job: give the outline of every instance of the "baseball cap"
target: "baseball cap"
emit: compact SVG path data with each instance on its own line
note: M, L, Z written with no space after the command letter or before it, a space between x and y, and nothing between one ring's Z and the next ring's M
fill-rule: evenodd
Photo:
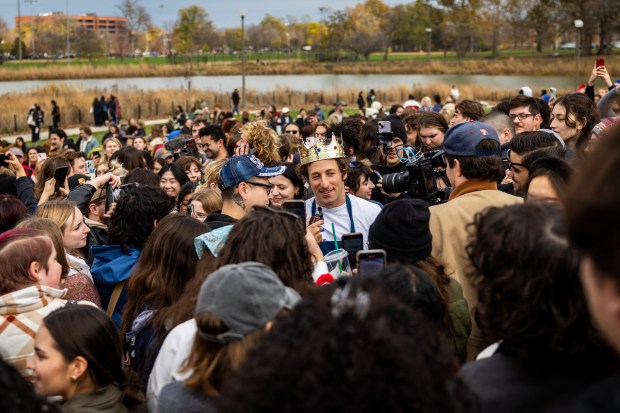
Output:
M286 168L285 166L273 167L267 167L254 155L242 155L230 158L223 167L220 174L220 180L218 184L221 190L233 187L254 177L273 177L283 174Z
M19 156L23 157L24 155L23 150L17 147L12 147L8 149L8 152L12 152L15 156Z
M289 108L287 107L283 107L282 109L282 113L289 113Z
M213 342L224 343L241 340L248 334L264 327L267 323L275 318L282 309L292 309L301 299L298 293L290 287L285 286L272 269L264 264L256 262L245 262L245 263L225 265L209 275L202 285L198 297L195 313L209 312L218 317L228 328L226 332L219 334L210 334L198 329L199 336L205 340Z
M70 191L71 190L75 189L75 188L84 184L89 181L90 177L80 174L75 174L68 178L68 183Z
M347 106L347 104L343 101L338 101L334 103L334 106Z
M478 121L466 122L457 124L449 128L445 135L443 144L443 148L437 155L446 153L453 156L470 157L474 157L500 155L500 142L495 128L491 126ZM497 142L497 149L491 150L479 150L475 147L483 140L493 140Z

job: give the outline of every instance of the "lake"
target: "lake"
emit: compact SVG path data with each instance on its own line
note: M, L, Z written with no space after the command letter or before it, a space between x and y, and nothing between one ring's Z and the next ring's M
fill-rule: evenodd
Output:
M546 76L500 76L478 75L416 75L370 74L366 75L334 74L320 75L259 75L246 76L246 88L255 90L262 93L271 91L277 86L302 91L334 90L340 88L358 88L365 91L371 88L380 89L399 85L418 86L429 83L440 83L462 85L478 85L489 86L517 91L525 85L533 89L535 96L541 89L558 88L574 88L574 77ZM85 90L98 89L103 91L116 90L150 90L187 88L188 80L184 77L152 77L148 78L122 78L98 79L20 81L12 81L0 82L0 94L29 91L50 84L74 85ZM191 89L209 90L219 92L228 92L241 87L241 76L195 76L191 78Z

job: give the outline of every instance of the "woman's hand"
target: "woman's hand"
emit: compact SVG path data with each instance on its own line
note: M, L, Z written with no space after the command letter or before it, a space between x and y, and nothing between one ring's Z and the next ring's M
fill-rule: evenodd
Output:
M250 152L249 144L240 142L240 143L241 144L234 148L235 156L248 155Z
M613 83L609 74L605 66L601 66L597 68L597 76L604 80L605 83L608 88L612 86L614 84Z
M54 194L56 190L55 188L56 180L55 178L51 178L45 182L43 191L39 200L38 205L40 205L48 201L50 197Z
M95 188L99 188L103 186L108 183L111 188L116 188L120 186L121 182L120 177L116 176L112 172L108 172L92 179L88 183L95 187Z
M322 225L324 224L324 220L319 220L310 225L307 225L307 230L306 232L311 234L314 238L316 243L318 244L322 242L322 234L321 236ZM308 224L309 220L308 218L307 222Z
M319 262L324 261L323 254L318 244L318 243L322 241L322 238L320 234L320 225L318 231L318 241L317 238L317 233L315 233L315 228L312 227L316 224L322 224L324 221L320 220L310 226L307 227L306 234L305 238L308 246L309 252L313 258L315 262Z

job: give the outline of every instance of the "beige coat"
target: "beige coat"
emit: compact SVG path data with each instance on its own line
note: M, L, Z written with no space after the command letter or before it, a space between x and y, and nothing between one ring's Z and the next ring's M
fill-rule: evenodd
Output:
M505 206L524 202L521 198L498 191L495 183L482 181L473 179L466 182L456 188L447 203L430 207L430 228L433 238L433 246L431 255L443 265L446 274L459 281L463 288L463 292L468 305L472 320L472 331L468 345L468 360L473 359L485 346L474 318L474 309L477 303L477 293L467 274L471 272L471 264L466 255L465 249L469 239L469 224L473 222L475 215L489 207Z

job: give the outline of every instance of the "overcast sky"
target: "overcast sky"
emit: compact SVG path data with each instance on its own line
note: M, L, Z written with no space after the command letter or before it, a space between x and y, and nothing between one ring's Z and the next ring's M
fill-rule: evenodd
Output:
M246 9L246 25L258 24L267 13L279 18L293 16L300 20L307 18L316 21L320 19L319 7L328 7L338 9L353 6L363 0L341 0L337 1L321 0L266 0L258 1L236 0L210 0L206 1L186 0L141 0L141 4L147 8L155 25L160 27L167 21L173 22L177 17L179 8L183 8L196 4L204 8L217 28L236 27L240 25L239 10ZM101 1L85 0L0 0L0 16L13 28L14 18L17 14L18 1L21 1L21 14L26 15L35 14L58 11L65 12L68 1L69 14L79 14L94 13L98 15L116 16L120 14L115 7L121 0L105 0ZM387 4L392 5L408 3L408 0L382 0Z

